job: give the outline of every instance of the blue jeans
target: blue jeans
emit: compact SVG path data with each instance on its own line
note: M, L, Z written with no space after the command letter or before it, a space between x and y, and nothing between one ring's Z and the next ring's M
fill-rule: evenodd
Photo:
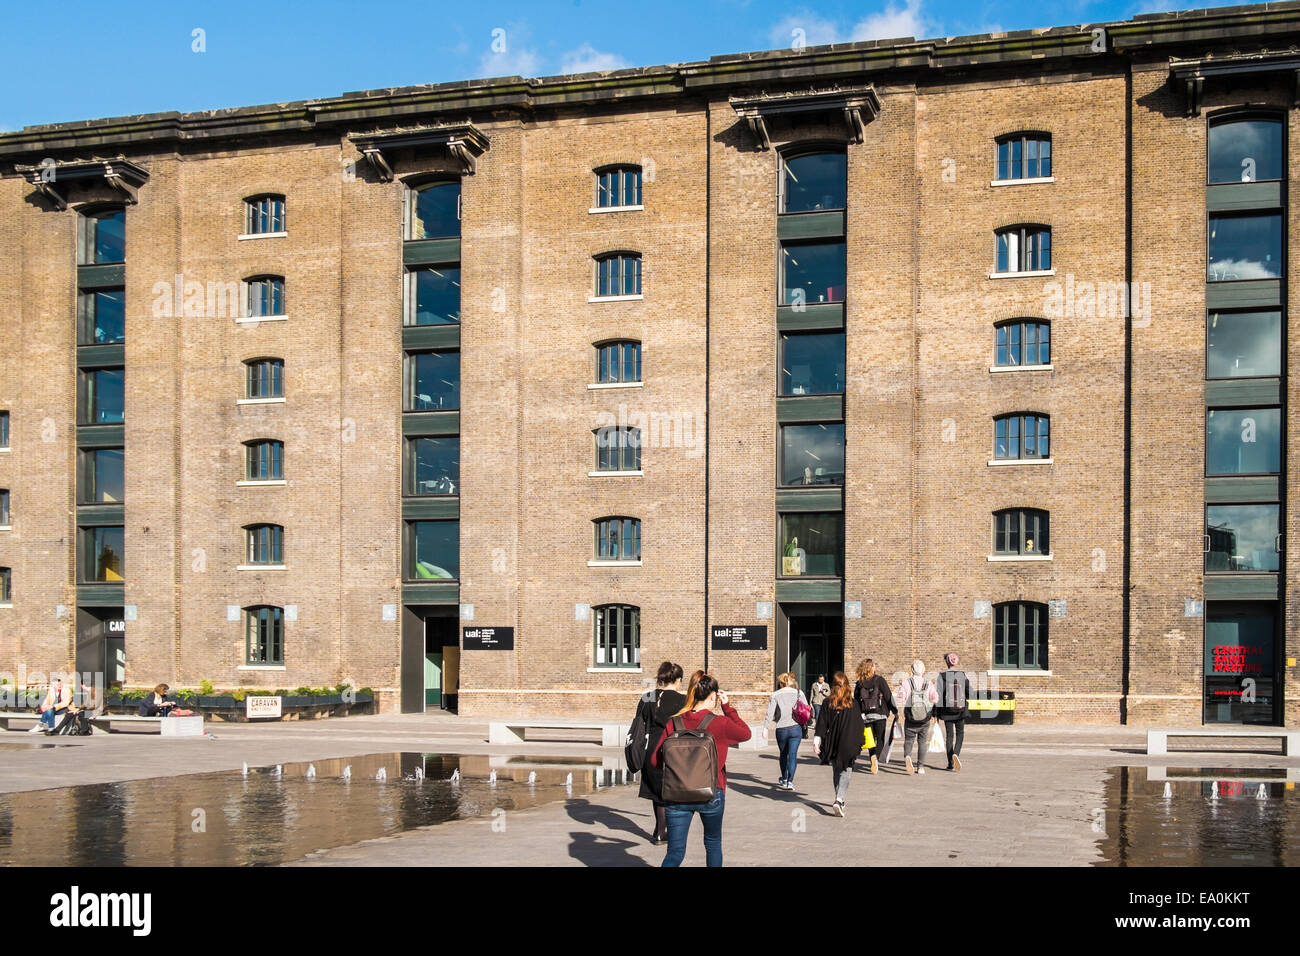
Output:
M55 711L52 709L40 714L40 723L44 725L47 730L54 730L55 722L56 715Z
M797 765L797 754L803 731L799 725L776 729L776 738L779 750L779 763L782 780L792 782L794 777Z
M725 791L719 790L713 799L704 803L665 803L665 809L668 831L668 849L662 867L679 867L684 859L689 832L694 814L699 813L703 824L707 867L722 867L722 824L725 805Z

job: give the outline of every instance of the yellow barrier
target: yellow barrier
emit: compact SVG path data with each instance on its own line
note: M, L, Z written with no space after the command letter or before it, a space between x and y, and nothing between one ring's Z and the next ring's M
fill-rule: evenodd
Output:
M991 700L981 699L979 700L968 700L969 709L973 711L1014 711L1016 702L1014 699L1006 700Z

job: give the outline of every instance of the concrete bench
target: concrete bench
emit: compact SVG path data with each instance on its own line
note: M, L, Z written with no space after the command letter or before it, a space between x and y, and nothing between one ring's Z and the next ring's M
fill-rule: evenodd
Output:
M493 721L489 724L489 744L513 745L526 742L525 732L530 730L539 731L600 730L602 747L623 747L630 724L614 721L586 721L535 719L524 718L519 720Z
M5 730L9 730L12 721L24 721L27 725L23 729L29 729L30 725L39 721L40 715L34 710L26 710L28 711L6 712L0 712L0 726L3 726Z
M203 736L203 716L171 717L146 717L131 715L105 715L91 717L92 724L98 725L111 732L114 725L135 728L148 732L154 732L166 736Z
M1191 729L1152 729L1147 731L1147 755L1168 755L1168 741L1170 737L1180 738L1191 737L1234 739L1243 738L1282 739L1282 755L1294 755L1300 753L1300 730L1272 727L1235 726L1203 727Z

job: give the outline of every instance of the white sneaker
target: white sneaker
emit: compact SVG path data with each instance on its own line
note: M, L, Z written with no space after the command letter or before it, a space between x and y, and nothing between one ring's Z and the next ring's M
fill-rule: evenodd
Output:
M840 817L844 817L845 815L844 805L837 800L833 805L833 812Z
M953 756L953 770L959 772L962 770L962 763L959 755L955 754Z
M41 722L38 721L33 727L29 728L28 733L34 733L43 732L45 729L45 725Z
M925 766L921 765L917 770L917 774L921 775L925 774L926 770Z
M905 758L905 762L906 772L909 774L913 774L915 771L914 766L910 757L910 756Z

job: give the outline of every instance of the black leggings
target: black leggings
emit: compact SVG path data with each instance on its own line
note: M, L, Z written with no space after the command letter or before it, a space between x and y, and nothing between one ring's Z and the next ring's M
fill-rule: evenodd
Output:
M873 720L867 721L867 726L872 729L875 740L875 745L868 752L870 756L879 758L888 739L889 727L890 722L888 718L881 720Z
M959 757L964 737L964 719L945 719L945 742L950 765L951 759L955 754Z

